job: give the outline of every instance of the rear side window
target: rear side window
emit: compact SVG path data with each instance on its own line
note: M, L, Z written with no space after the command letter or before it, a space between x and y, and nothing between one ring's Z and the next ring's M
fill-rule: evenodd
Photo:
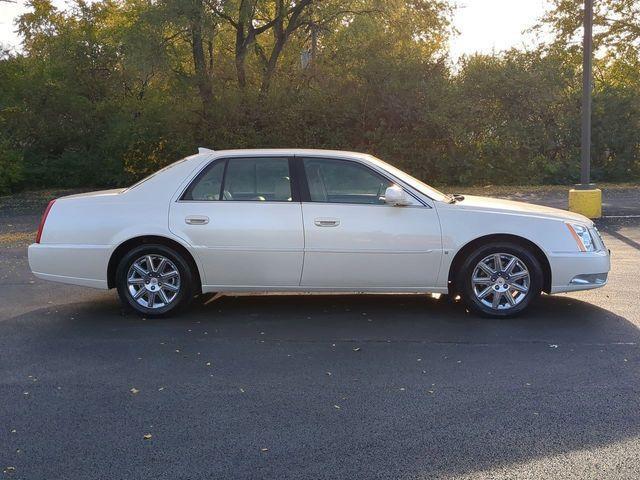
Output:
M253 159L229 159L224 184L224 199L239 201L265 201L286 202L292 200L291 185L289 170L289 162L287 158L257 158Z
M340 160L307 158L303 160L304 168L307 179L311 202L366 204L384 204L384 197L386 189L394 184L365 166L354 162Z
M292 192L288 158L235 158L216 162L205 169L192 183L186 191L182 198L183 200L204 201L255 201L288 202L292 201Z
M182 198L183 200L208 201L220 200L221 189L225 165L225 161L217 161L210 165L194 180L185 193Z

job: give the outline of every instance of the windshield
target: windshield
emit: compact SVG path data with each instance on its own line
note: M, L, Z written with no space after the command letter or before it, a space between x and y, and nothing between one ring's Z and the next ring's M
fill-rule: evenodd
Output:
M419 180L408 174L385 162L375 157L370 157L375 163L399 179L418 191L437 201L449 201L450 197Z

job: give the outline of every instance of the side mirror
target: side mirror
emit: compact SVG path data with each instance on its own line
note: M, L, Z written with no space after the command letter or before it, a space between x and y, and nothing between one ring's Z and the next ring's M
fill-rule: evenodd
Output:
M400 187L396 185L387 188L385 192L385 203L392 206L404 206L411 205L412 203L411 199L407 193Z

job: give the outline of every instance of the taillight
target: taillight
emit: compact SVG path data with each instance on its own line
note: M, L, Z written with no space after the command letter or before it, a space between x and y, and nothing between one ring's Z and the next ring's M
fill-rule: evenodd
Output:
M49 202L44 212L40 222L36 238L36 243L40 243L43 231L44 226L48 215L52 207L55 202L55 199Z

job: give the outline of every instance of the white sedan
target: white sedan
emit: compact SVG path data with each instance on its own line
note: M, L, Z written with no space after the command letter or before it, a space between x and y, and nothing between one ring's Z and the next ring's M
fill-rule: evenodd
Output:
M266 291L361 292L424 292L459 295L473 312L498 318L522 313L541 292L554 293L597 288L606 284L611 257L592 221L580 215L561 210L521 203L473 196L446 195L371 155L348 152L294 149L213 151L199 148L199 153L174 163L129 188L66 196L50 202L43 216L35 243L29 247L29 264L36 278L104 289L116 287L123 303L146 316L164 315L188 304L194 296L211 292Z

